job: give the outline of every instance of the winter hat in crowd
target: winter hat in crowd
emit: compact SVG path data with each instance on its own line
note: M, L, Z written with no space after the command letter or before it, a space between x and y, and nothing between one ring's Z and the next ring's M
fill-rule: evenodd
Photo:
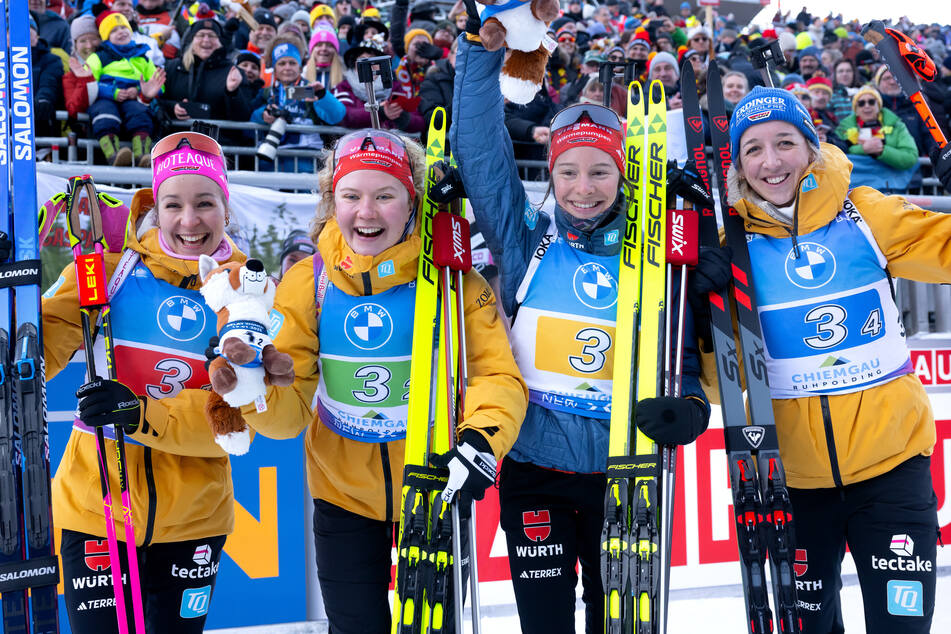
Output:
M833 85L831 80L825 77L816 76L806 82L806 86L810 91L814 89L819 90L823 90L831 94L833 93Z
M791 124L799 130L810 144L818 148L819 140L811 116L803 104L792 94L786 90L757 86L737 104L732 116L730 126L730 136L733 162L737 160L740 142L745 131L755 124L777 121L783 121Z
M188 48L198 32L202 30L211 30L216 34L220 41L223 41L223 26L216 20L208 18L197 21L190 26L183 37L183 50Z
M283 262L285 258L294 253L299 252L309 255L316 254L316 248L313 242L305 231L298 229L291 232L282 242L282 250L280 255L279 262Z
M312 51L317 44L323 42L331 43L337 52L339 54L339 40L334 30L328 25L318 25L314 30L309 42L309 51Z
M431 45L433 40L429 32L422 28L411 28L404 36L404 46L407 50L413 39L419 36L424 36Z
M374 56L384 55L384 38L379 34L374 36L365 38L359 42L353 43L345 52L343 56L346 67L350 69L355 68L356 59L362 53L367 52Z
M259 9L254 12L253 17L259 26L264 25L270 26L276 30L277 28L277 24L273 14L269 11L263 9Z
M258 65L261 65L261 56L253 51L247 50L242 50L237 53L234 62L236 66L244 62L252 62Z
M291 17L290 22L295 23L301 22L305 24L310 28L311 24L309 15L306 11L302 10L297 10Z
M587 27L587 32L591 39L593 39L606 36L607 34L606 28L600 22L596 22L591 25Z
M808 46L800 51L797 56L797 59L801 62L802 59L806 57L812 57L819 61L821 56L821 54L818 48L814 46Z
M584 55L582 64L599 64L607 59L596 50L588 50Z
M638 45L645 47L649 50L651 47L650 37L648 32L644 28L640 28L635 31L635 35L628 44L628 48Z
M277 62L282 59L288 57L296 60L299 65L302 65L302 56L300 51L297 46L290 42L282 42L274 46L271 51L270 58L271 64L276 66Z
M806 32L801 32L795 36L796 45L796 49L799 50L805 49L813 45L814 43L810 35Z
M290 21L292 15L298 10L296 4L283 4L273 8L271 13L280 18L282 23Z
M858 102L862 96L869 95L873 97L877 102L880 108L882 107L883 103L882 97L878 90L871 85L867 84L858 89L856 93L852 98L852 104L853 110L855 110Z
M876 88L879 88L882 78L884 74L888 70L887 66L883 64L876 71L873 76L873 82Z
M784 31L778 34L778 41L782 51L797 50L797 44L795 35L787 31Z
M367 7L362 13L362 18L374 18L379 20L383 18L382 17L380 11L375 7Z
M100 37L103 41L108 40L109 35L113 29L122 26L131 29L131 25L123 14L115 11L106 11L97 15L96 22Z
M563 16L561 16L550 23L548 28L552 31L557 33L562 27L569 23L575 22L570 18Z
M804 78L800 74L796 73L789 73L782 78L781 87L784 89L788 87L789 85L798 83L801 84L805 82Z
M333 9L329 6L324 4L316 4L311 10L309 16L310 23L312 27L320 17L325 16L330 18L332 24L336 25L336 16Z
M710 37L710 33L708 29L704 26L697 26L688 30L687 37L688 41L692 39L697 35L701 34L707 36L708 40Z
M657 63L668 63L673 67L675 75L679 80L679 66L677 61L671 53L665 51L661 51L653 56L650 61L650 67L654 67Z
M88 14L80 16L73 20L70 26L71 39L74 42L84 35L94 33L98 36L99 34L94 16Z

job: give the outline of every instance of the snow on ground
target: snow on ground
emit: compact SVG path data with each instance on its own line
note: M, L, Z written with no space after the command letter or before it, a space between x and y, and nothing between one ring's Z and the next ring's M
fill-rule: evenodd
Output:
M671 593L668 632L672 634L703 631L712 634L742 634L746 629L741 586L723 586L705 589L675 590ZM517 634L520 630L510 583L505 582L484 584L487 593L503 601L483 608L482 631L488 634ZM865 631L860 590L856 576L845 576L842 593L843 611L847 633L859 634ZM943 567L938 570L937 599L932 633L951 633L951 568ZM208 634L322 634L328 631L325 623L299 623L277 626L213 630ZM576 632L583 633L583 608L579 599L576 611Z

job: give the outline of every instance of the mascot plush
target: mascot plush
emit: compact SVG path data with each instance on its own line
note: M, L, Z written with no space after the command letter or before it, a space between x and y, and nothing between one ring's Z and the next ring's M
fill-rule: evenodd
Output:
M500 77L500 85L503 96L511 102L525 104L531 102L543 83L548 57L556 44L547 36L548 24L559 15L559 0L504 0L497 2L491 0L480 7L481 26L479 34L483 46L488 50L493 51L505 46L509 49L509 56L503 65Z
M199 273L202 280L201 293L209 307L216 312L219 342L215 352L219 355L211 361L208 369L213 392L206 406L206 416L216 436L216 442L229 453L239 455L247 452L250 442L250 434L238 408L253 402L263 405L266 385L287 386L294 381L293 361L290 356L276 350L268 334L269 312L274 303L275 286L259 260L249 259L244 264L233 262L220 265L211 257L202 254L199 259Z

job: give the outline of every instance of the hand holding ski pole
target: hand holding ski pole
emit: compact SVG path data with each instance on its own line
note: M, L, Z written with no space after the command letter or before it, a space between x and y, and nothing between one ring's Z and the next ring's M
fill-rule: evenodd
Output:
M635 411L635 420L638 428L659 445L686 445L692 443L706 430L709 419L709 412L699 400L694 398L666 397L660 397L643 399L637 403Z
M439 161L434 166L437 172L443 174L430 191L430 197L436 202L442 204L447 204L459 199L467 198L462 178L458 168L451 166L447 161Z
M946 191L951 192L951 143L942 147L933 149L931 153L931 158L935 176L940 180L942 185Z
M452 503L458 491L459 497L457 506L461 517L467 518L471 510L473 500L482 500L486 489L494 484L497 466L497 462L487 440L478 432L466 430L458 444L451 450L443 454L431 456L430 461L433 466L448 468L450 472L448 482L441 495L442 499L448 503Z
M83 423L92 427L101 427L107 425L121 426L125 432L131 434L137 430L141 421L143 410L141 398L135 395L130 388L118 381L96 377L95 379L84 384L77 390L76 395L79 399L79 416Z

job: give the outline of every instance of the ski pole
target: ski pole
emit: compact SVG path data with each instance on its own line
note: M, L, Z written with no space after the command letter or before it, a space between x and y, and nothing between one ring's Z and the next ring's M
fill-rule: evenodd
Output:
M98 308L105 347L105 357L108 375L111 380L117 379L111 324L110 307L103 262L105 241L98 195L91 177L87 176L70 178L66 214L68 232L76 269L87 371L90 381L98 376L94 351L94 334L90 319L90 311ZM136 634L145 634L144 614L141 593L131 499L128 483L127 462L123 429L118 424L114 427L121 502ZM107 537L119 629L121 633L128 632L127 613L122 578L122 570L112 511L112 495L110 487L103 427L97 427L96 434ZM82 254L82 234L79 217L78 203L83 191L87 196L90 218L90 236L94 246L94 253Z
M433 224L434 262L440 269L442 304L443 335L446 342L446 366L450 432L450 447L455 446L457 440L458 424L464 412L465 374L464 312L462 294L462 274L471 268L470 229L467 220L459 215L441 210L435 215ZM463 590L461 544L461 523L457 499L452 505L453 543L453 598L454 602L453 613L457 632L462 634ZM452 368L453 348L453 321L457 321L455 334L458 339L457 368ZM470 567L475 558L473 522L470 522L469 549ZM473 602L473 631L478 632L478 610ZM456 292L455 315L452 315L451 288L454 284ZM454 379L458 380L458 390Z
M932 112L923 95L919 77L931 82L937 77L937 69L932 59L905 34L894 29L886 28L880 20L873 20L862 29L862 36L878 48L885 63L905 94L911 101L938 146L943 148L948 142L944 134L937 124Z
M357 60L357 66L358 80L365 85L367 92L367 103L363 106L370 114L372 128L380 129L379 111L380 105L377 100L375 92L374 81L376 77L380 77L383 88L392 88L393 83L391 61L389 57L383 56L378 56Z

